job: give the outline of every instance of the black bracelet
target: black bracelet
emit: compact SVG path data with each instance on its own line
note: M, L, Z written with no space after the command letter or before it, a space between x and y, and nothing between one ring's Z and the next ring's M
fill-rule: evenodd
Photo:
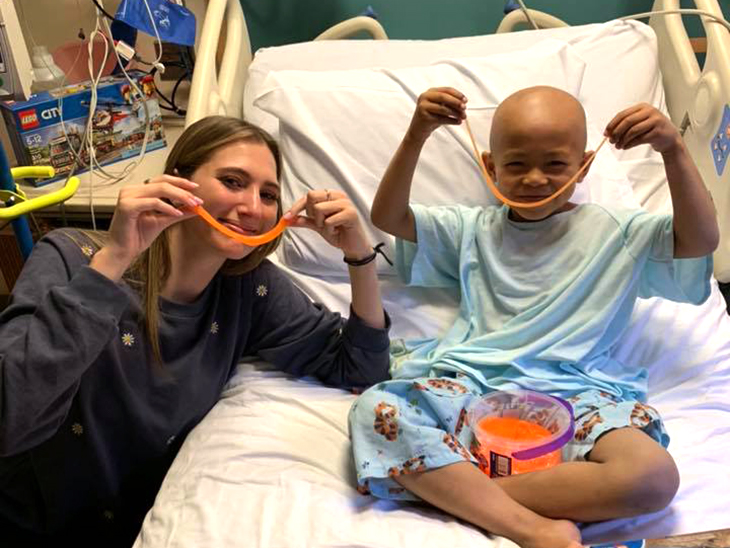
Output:
M385 244L382 242L374 246L372 254L362 259L357 260L344 257L343 261L350 266L362 266L368 264L374 260L375 260L378 254L381 254L392 267L393 263L381 249Z

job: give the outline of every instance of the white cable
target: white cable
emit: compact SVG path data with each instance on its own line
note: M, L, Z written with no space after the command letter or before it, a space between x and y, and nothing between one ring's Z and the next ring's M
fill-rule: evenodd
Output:
M114 172L101 166L96 158L96 154L90 154L90 164L96 165L96 170L101 173L106 182L97 186L110 186L129 176L140 164L144 159L149 138L151 120L149 112L149 108L146 102L146 98L135 82L129 75L125 69L124 63L115 47L112 47L121 70L130 86L140 99L145 111L145 133L140 154L136 159L123 168L121 172ZM111 36L111 30L107 20L97 13L97 26L100 20L106 28L107 35ZM99 33L105 41L105 63L107 58L109 45L107 41L109 38L100 32ZM96 100L93 104L94 110L90 110L89 121L91 121L96 109ZM87 127L93 131L93 127L90 123ZM96 80L97 86L102 72ZM89 142L93 143L93 137L89 137ZM99 26L94 32L98 32Z
M116 179L115 182L131 174L140 164L144 159L149 138L149 134L151 125L151 119L147 102L147 98L127 72L118 51L114 48L115 54L120 67L124 75L133 91L139 97L145 112L145 132L140 153L137 159L127 166L122 177ZM109 33L111 34L108 21L104 18L104 23ZM131 169L127 170L131 165Z
M725 19L705 10L693 9L677 9L673 10L663 10L641 13L618 18L621 20L638 19L650 17L656 15L680 14L693 15L698 15L707 17L722 25L730 31L730 23Z
M161 65L162 52L162 45L157 26L151 9L149 5L148 0L144 0L145 5L151 22L154 30L158 48L156 60L152 65L157 67L160 65L162 66L162 70L159 72L164 72L164 65Z
M93 197L93 174L96 152L93 140L93 118L95 114L98 100L98 85L103 73L105 63L108 55L109 45L108 39L100 32L100 20L102 15L97 8L96 21L94 30L91 34L88 46L88 67L91 78L91 98L89 108L89 114L87 120L86 134L87 138L87 148L89 156L89 204L92 223L92 229L96 231L96 224ZM93 51L95 39L98 34L103 37L105 47L104 60L100 65L98 75L94 77L93 56Z
M517 0L521 10L525 16L528 22L535 30L539 30L538 26L532 18L523 0Z
M730 23L724 18L705 10L695 9L674 9L670 10L661 10L646 12L619 17L619 20L641 19L657 15L679 14L704 16L709 18L722 25L730 31ZM530 24L535 29L540 29L532 18L526 5L524 0L517 0L521 10Z

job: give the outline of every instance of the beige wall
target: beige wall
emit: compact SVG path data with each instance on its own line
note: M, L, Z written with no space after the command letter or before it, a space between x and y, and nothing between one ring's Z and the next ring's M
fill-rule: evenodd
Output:
M79 28L83 28L87 37L93 30L95 23L95 8L92 0L13 0L26 38L26 42L30 51L32 43L30 37L31 35L37 44L45 45L51 50L67 42L78 40ZM107 12L113 15L121 0L104 0L103 5Z

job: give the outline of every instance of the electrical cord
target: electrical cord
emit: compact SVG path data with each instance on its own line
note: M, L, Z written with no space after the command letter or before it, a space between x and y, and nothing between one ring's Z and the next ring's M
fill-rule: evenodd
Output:
M187 110L177 107L175 100L176 93L182 81L190 75L187 71L179 77L174 86L172 91L171 98L171 102L177 113L183 115L187 115Z
M153 65L156 66L160 65L160 63L162 56L162 44L156 23L151 8L150 8L148 0L143 0L147 10L149 18L153 28L158 47L157 52L157 57Z
M523 0L517 0L518 4L519 4L520 8L529 24L536 30L539 30L539 27L536 23L532 18Z
M99 2L98 0L92 0L92 1L98 10L105 16L112 21L116 21L116 18L109 14L102 6Z
M178 88L182 81L190 75L190 71L186 70L177 80L173 89L171 98L169 98L161 92L161 90L155 85L155 90L158 96L167 103L168 106L161 104L159 105L162 109L173 112L180 115L186 116L187 110L178 106L175 101L175 96ZM181 68L186 68L184 64L177 63L169 65ZM150 73L153 77L157 70L153 68Z
M678 9L674 10L658 10L660 11L647 12L621 17L619 19L623 20L647 18L656 15L667 15L671 14L690 15L695 15L707 17L722 25L730 31L730 23L725 19L705 10L695 9Z
M619 17L619 20L641 19L651 17L655 15L668 15L672 14L687 15L695 15L707 17L722 25L730 31L730 24L726 19L708 11L699 9L683 9L661 10L646 12ZM524 0L517 0L521 10L529 24L535 29L540 29L530 14Z

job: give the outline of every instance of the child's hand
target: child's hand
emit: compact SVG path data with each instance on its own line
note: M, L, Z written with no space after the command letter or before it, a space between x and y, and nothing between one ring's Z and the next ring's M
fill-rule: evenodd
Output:
M621 111L615 116L607 126L604 135L619 149L628 149L643 144L650 144L659 154L671 151L681 143L681 137L677 129L667 117L658 110L650 105L642 103Z
M466 117L466 97L456 89L445 87L441 88L432 88L421 94L418 99L417 104L407 135L420 141L425 141L435 129L444 124L457 125Z

